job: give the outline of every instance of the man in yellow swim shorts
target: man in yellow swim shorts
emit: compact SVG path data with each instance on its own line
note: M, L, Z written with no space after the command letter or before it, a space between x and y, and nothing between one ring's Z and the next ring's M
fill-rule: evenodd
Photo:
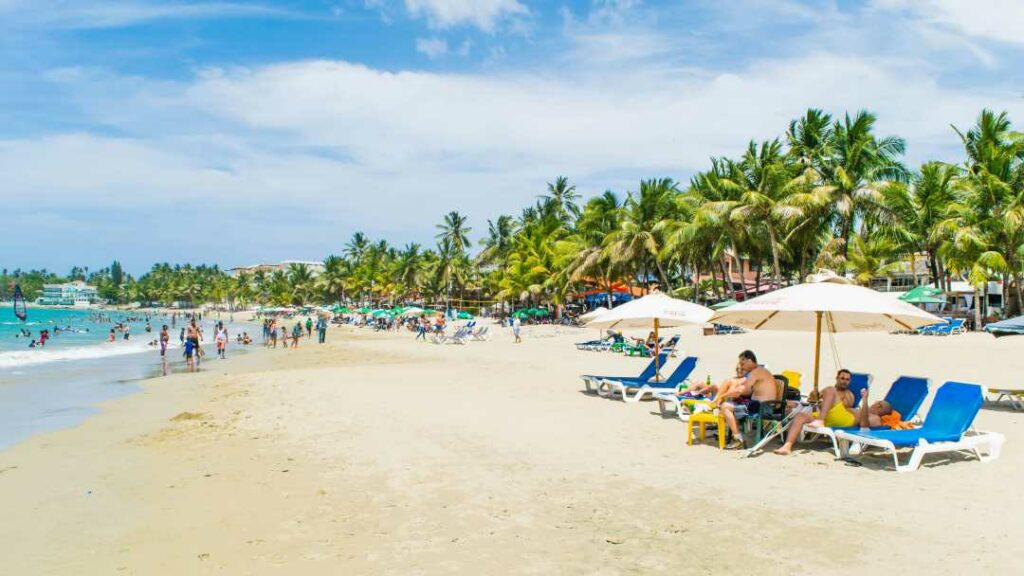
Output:
M855 399L853 394L849 389L852 375L850 371L844 368L837 372L835 385L821 391L821 400L820 411L816 413L807 412L796 415L790 427L785 444L774 453L784 455L790 454L805 424L817 427L843 428L858 425L865 427L881 426L881 417L891 412L893 407L884 401L875 402L870 407L862 406L858 412L853 407ZM866 395L866 389L862 394L862 400ZM824 413L824 419L819 415Z

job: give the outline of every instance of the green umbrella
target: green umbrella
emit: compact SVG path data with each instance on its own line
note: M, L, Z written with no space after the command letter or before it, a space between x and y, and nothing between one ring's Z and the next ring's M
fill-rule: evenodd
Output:
M422 313L426 315L435 315L438 313L437 310L429 308L425 308L427 309L423 309Z
M934 286L922 285L914 288L901 296L899 299L909 303L933 302L929 300L917 300L923 297L937 299L944 297L944 292L940 289L933 287ZM944 300L940 300L942 303Z
M462 311L457 314L457 319L460 319L469 320L474 318L474 316L470 313L466 311Z
M907 303L916 304L928 303L935 304L941 304L946 302L945 299L924 295L918 295L908 298L904 297L900 299Z
M521 318L526 318L530 316L530 315L529 311L525 309L521 309L516 311L512 313L512 317L513 316Z
M734 299L730 299L711 305L710 308L716 310L722 309L737 304L737 301L733 300Z
M369 313L373 311L372 309L366 306L365 306L358 309L357 312L362 313L360 314L365 314Z
M551 313L548 310L539 308L533 308L526 311L531 315L539 317L547 316Z
M373 311L371 315L376 318L384 316L391 316L393 315L391 311L382 309L377 310Z

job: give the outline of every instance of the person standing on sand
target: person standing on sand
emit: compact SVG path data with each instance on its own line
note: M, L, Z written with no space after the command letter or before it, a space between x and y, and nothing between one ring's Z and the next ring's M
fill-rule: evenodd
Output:
M319 316L317 321L316 326L318 333L318 339L320 345L325 343L327 328L327 322L325 317Z
M228 339L228 330L224 327L223 322L218 322L215 332L215 341L218 355L220 359L226 359L226 346Z
M292 348L298 348L299 339L302 337L303 331L301 320L293 327L292 334Z
M515 339L515 343L521 343L521 322L520 317L517 315L513 316L512 323L512 329Z
M307 337L311 337L313 325L313 322L310 317L307 317L306 320L305 325L306 329Z
M168 327L165 323L162 327L159 337L160 347L160 353L161 357L164 357L169 344L169 334Z

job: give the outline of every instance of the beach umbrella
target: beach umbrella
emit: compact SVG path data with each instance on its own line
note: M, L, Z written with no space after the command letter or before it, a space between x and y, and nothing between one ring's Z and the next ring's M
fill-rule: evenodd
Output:
M736 300L731 299L716 303L709 307L713 310L718 310L732 306L738 303Z
M600 328L645 328L652 325L657 343L659 328L678 326L689 324L704 324L713 313L711 309L688 301L676 299L662 293L655 293L631 301L616 307L588 323L588 326ZM659 360L657 347L655 353L655 361Z
M801 284L783 288L715 312L709 322L743 327L752 330L815 331L814 391L816 396L818 391L821 335L823 327L831 334L838 332L890 332L896 330L913 330L922 326L943 322L942 319L912 305L871 289L850 284L827 281Z
M924 302L933 303L942 303L946 301L943 299L944 293L941 289L926 285L922 285L914 288L899 297L900 300L912 303L920 303ZM930 298L938 301L926 300Z
M406 317L411 316L418 316L421 314L427 314L426 310L415 306L411 306L404 309L399 315Z
M511 314L512 316L522 318L526 318L530 316L529 310L525 309L521 309L516 311Z
M579 322L584 325L594 320L604 313L608 312L608 308L602 306L597 308L580 316L578 319Z
M996 337L1024 334L1024 315L1017 317L989 324L983 329Z
M374 310L366 306L363 307L359 308L357 311L358 313L363 314L371 313Z
M912 304L921 304L925 303L938 304L942 304L947 301L943 298L937 298L932 296L922 295L917 295L909 298L903 297L899 299L905 302Z
M474 315L466 311L462 311L457 314L457 319L459 319L470 320L474 318Z
M532 308L527 310L528 314L538 317L548 316L550 313L548 310L540 308Z
M372 311L371 316L377 318L384 316L391 316L393 315L391 311L382 309Z

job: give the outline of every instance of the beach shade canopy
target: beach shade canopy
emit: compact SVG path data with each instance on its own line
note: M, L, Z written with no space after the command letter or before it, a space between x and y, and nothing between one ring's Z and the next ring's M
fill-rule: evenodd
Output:
M942 303L946 301L943 299L944 293L941 289L926 285L922 285L914 288L899 297L900 300L911 303Z
M474 318L474 315L466 311L462 311L457 314L457 319L470 320Z
M365 306L358 309L357 312L361 314L365 314L373 312L373 311L374 310L369 307Z
M588 327L625 329L630 328L645 328L652 327L657 341L659 328L678 326L689 324L704 324L714 312L709 308L690 302L673 298L663 293L655 293L631 301L612 309L588 323ZM658 362L658 352L656 344L655 361Z
M713 310L718 310L732 306L738 303L736 300L731 299L716 303L709 307Z
M989 324L984 327L984 330L997 337L1012 335L1017 335L1024 334L1024 316L1021 316L1013 318Z
M515 311L510 315L512 316L522 318L526 318L530 316L530 312L526 309L521 309L516 311Z
M393 315L391 311L382 309L377 309L379 310L374 310L371 314L371 316L376 318L384 316L391 316Z
M423 309L415 306L409 306L411 307L404 308L399 315L405 317L418 316L427 312Z
M582 324L586 324L596 319L605 313L609 311L607 307L600 306L580 316L577 320Z
M550 315L550 312L548 310L540 308L532 308L525 311L532 316L541 317Z
M899 330L913 330L922 326L945 322L941 318L890 296L861 286L826 281L795 285L769 293L715 312L709 322L743 327L752 330L815 331L814 392L818 390L821 333L823 329L830 333L843 332L889 332Z

